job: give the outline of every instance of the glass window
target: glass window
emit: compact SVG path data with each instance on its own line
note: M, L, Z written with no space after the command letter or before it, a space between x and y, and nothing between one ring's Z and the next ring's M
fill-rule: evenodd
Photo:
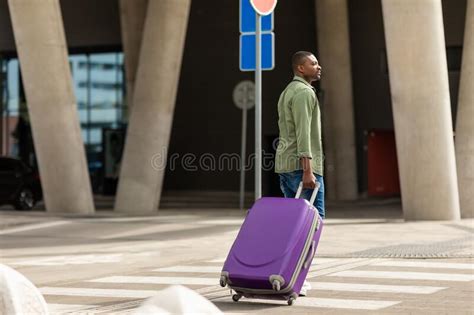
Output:
M88 80L88 74L87 67L83 67L82 64L87 64L87 55L75 55L69 57L71 67L71 71L73 78L73 82L75 89L75 94L78 106L81 110L87 108L88 96L87 84Z
M123 60L123 53L98 53L96 54L76 55L70 57L71 67L73 75L78 107L78 112L85 145L90 174L92 178L97 178L101 174L103 166L103 130L106 128L117 128L122 126L124 109L124 93L125 89L124 85Z
M12 114L18 115L20 100L20 94L19 92L20 88L19 67L19 63L17 59L12 59L8 62L7 69L7 77L8 75L7 84L7 96L8 100L7 105L7 110Z
M123 64L123 53L98 53L96 54L87 54L70 56L70 61L78 107L78 114L83 132L84 141L88 149L96 146L101 143L101 128L108 127L116 127L122 124L123 102L124 97Z
M2 61L1 71L3 74L3 87L1 95L2 97L3 112L1 113L2 121L2 135L0 153L4 155L17 157L19 153L18 141L17 124L19 120L20 100L20 73L19 64L17 59L6 59Z
M78 54L69 56L69 61L78 111L78 117L81 128L81 134L86 150L91 176L93 172L100 172L99 167L102 163L102 129L107 128L120 128L123 124L125 110L124 95L125 90L124 83L124 57L122 52L114 52L110 53ZM4 78L4 84L1 95L4 106L2 115L3 140L0 144L0 153L12 156L20 156L25 147L23 138L19 132L20 113L26 123L29 123L25 96L21 82L19 63L17 59L0 60L0 72Z
M90 86L92 95L92 102L91 107L95 109L113 108L117 109L121 107L122 103L122 85L123 83L121 78L122 66L118 57L118 54L114 53L110 53L106 54L94 54L90 56L91 76Z

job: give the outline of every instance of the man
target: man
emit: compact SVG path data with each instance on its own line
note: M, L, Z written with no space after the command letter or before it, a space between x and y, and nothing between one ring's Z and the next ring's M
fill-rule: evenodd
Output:
M318 180L320 187L314 205L317 209L321 218L325 218L324 197L323 166L323 153L321 131L321 118L319 104L314 88L311 83L321 79L322 68L313 54L305 51L299 51L292 56L292 66L294 75L293 79L281 94L278 104L279 126L279 143L276 154L275 172L279 174L281 190L286 198L294 198L299 185L302 180L304 189L302 195L305 199L309 200ZM300 294L304 296L310 287L309 283L305 281Z

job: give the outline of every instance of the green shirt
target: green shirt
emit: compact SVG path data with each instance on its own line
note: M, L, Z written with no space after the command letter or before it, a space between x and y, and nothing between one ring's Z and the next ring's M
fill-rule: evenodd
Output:
M285 89L280 96L278 104L279 126L279 143L276 154L275 169L275 173L285 173L302 169L300 161L300 157L306 157L311 159L311 163L312 171L317 174L323 176L323 153L321 131L321 118L319 104L314 88L301 77L295 76Z

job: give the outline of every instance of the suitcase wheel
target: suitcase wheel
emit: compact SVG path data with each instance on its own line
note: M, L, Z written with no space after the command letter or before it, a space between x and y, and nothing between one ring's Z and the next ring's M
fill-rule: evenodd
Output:
M287 302L289 306L292 306L294 304L295 298L294 297L290 297Z
M227 283L227 280L225 276L221 276L220 281L220 286L222 287L226 287Z
M237 302L241 299L242 295L238 294L234 294L232 297L233 301L236 302Z

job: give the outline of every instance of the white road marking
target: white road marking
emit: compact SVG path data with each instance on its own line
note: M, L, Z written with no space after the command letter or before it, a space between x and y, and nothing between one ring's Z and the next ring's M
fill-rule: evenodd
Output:
M219 258L207 261L205 262L212 263L224 263L226 259L226 257L224 258Z
M336 262L344 262L345 259L338 259L332 258L318 257L316 256L313 260L312 264L315 265L319 265Z
M326 291L330 290L335 291L366 292L379 292L417 294L430 294L446 288L444 287L418 286L406 286L384 285L363 284L353 283L312 282L311 284L314 290L321 290ZM219 282L217 278L200 278L178 277L155 277L147 276L143 277L137 276L112 276L114 277L109 277L91 280L88 282L112 283L125 284L129 283L138 284L162 284L197 285L215 285ZM213 286L212 292L219 290L219 286Z
M338 299L318 298L314 298L304 297L296 300L293 307L298 306L304 307L325 308L351 309L368 310L377 310L385 308L401 303L401 301L384 301L362 300ZM280 304L285 301L279 301L252 299L247 299L243 298L239 303L257 303ZM230 297L222 297L211 301L214 302L223 302L234 303Z
M178 231L194 229L203 228L198 226L187 224L179 223L181 224L172 224L160 225L148 226L144 227L117 233L100 237L98 239L113 239L117 238L136 237L157 233Z
M100 223L104 222L117 223L125 222L123 223L147 221L154 220L162 222L162 221L179 220L181 221L186 220L191 220L199 218L199 216L193 215L172 215L168 216L164 215L158 215L154 216L148 216L130 217L112 218L102 217L77 219L78 221L85 222Z
M380 260L378 259L349 259L347 263L339 264L335 266L331 266L328 268L318 269L314 271L310 271L307 276L308 279L313 278L318 276L322 276L342 271L351 269L362 266L368 265L374 262L376 262Z
M196 221L197 224L206 225L242 225L244 219L222 219L220 220L210 220Z
M56 287L44 287L39 289L43 295L66 296L76 296L99 297L122 298L147 298L156 294L158 291L150 290L136 290L114 289L107 289L85 288L78 288Z
M223 292L229 292L231 291L227 288L223 288L219 285L216 285L212 286L208 286L193 290L196 292L204 296L211 293L218 292L216 291Z
M214 273L219 274L222 270L222 266L173 266L175 267L170 267L154 269L153 271L156 272L173 272L192 273Z
M171 272L194 273L213 273L220 274L223 266L175 266L169 267L154 269L153 271L160 272ZM317 266L314 268L330 267L334 265L339 265L343 262L339 261L334 263L334 259L330 260L323 260L319 259L313 262L313 266Z
M414 261L387 261L385 262L381 262L373 264L375 266L403 267L429 268L452 269L461 269L474 270L474 264L464 263L456 263L436 262Z
M219 278L208 278L174 277L169 277L137 276L112 276L110 277L100 278L98 279L90 280L87 282L104 283L118 283L123 284L123 283L146 284L165 284L196 285L215 285L219 283Z
M466 282L474 280L474 275L470 274L448 274L436 273L414 272L400 272L378 271L362 271L349 270L327 275L330 276L341 277L364 278L375 278L396 279L419 280L449 281L453 281Z
M362 218L356 219L346 219L348 218L341 219L337 219L333 218L335 219L325 219L324 222L325 225L332 225L345 224L343 225L352 224L368 224L372 223L373 224L379 223L396 222L403 222L403 220L401 219L366 219Z
M52 266L75 265L95 264L100 263L117 263L123 261L123 254L113 254L97 255L92 254L88 255L78 255L56 256L52 256L44 258L38 258L30 260L24 260L10 263L13 265L22 266Z
M394 293L417 294L431 294L442 290L447 288L445 287L419 286L397 285L386 285L370 284L348 283L324 282L311 282L312 290L335 291L363 292L386 293Z
M124 311L125 312L129 312L137 308L144 302L143 299L139 299L131 301L115 303L103 306L99 306L96 308L92 310L88 310L87 315L92 314L118 314Z
M219 274L222 270L223 266L198 266L192 265L194 266L177 266L160 268L152 270L155 272L172 272L193 273L215 273ZM337 261L334 259L315 259L312 264L313 267L318 269L331 267L335 265L340 265L345 263L345 261ZM348 262L358 262L364 259L352 259Z
M57 314L61 314L67 312L73 312L83 310L85 309L97 307L97 305L87 305L67 304L48 304L48 308L51 315Z
M338 263L342 264L349 259L339 259L319 257L315 257L313 260L312 265L323 265L331 263L340 262ZM225 263L226 257L221 258L223 257L212 260L206 261L208 263Z
M73 223L70 221L56 221L52 222L48 222L33 224L29 224L25 226L11 228L0 231L0 235L4 235L22 232L40 229L63 225Z
M318 258L314 259L310 268L310 274L316 272L321 272L324 270L332 270L333 266L335 268L342 266L345 266L355 264L359 265L360 262L364 262L364 265L367 261L367 259L361 258L351 258L341 259L330 261L323 261L318 263L316 260Z

